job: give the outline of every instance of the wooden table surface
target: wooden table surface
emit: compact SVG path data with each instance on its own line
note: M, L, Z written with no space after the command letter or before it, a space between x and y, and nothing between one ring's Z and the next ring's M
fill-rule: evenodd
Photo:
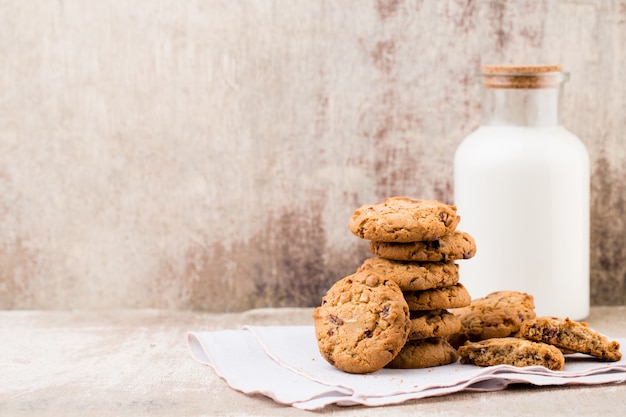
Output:
M261 395L248 396L232 389L209 368L194 361L188 353L185 338L185 332L237 328L243 325L290 325L311 324L311 309L264 309L228 314L157 310L76 311L0 311L0 416L222 416L280 416L328 414L346 416L376 415L381 416L496 416L519 415L556 416L625 414L626 410L626 383L595 386L540 387L524 385L514 385L501 392L481 393L463 392L446 396L411 401L398 405L375 408L331 406L317 412L308 412L278 404ZM613 337L626 337L626 306L616 307L594 307L587 321L597 330Z

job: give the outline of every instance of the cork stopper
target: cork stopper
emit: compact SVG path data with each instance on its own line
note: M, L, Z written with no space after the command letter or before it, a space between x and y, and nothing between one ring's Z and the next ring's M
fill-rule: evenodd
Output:
M553 88L558 86L567 79L568 74L561 71L561 65L487 65L482 68L482 74L486 88L530 89L549 88Z

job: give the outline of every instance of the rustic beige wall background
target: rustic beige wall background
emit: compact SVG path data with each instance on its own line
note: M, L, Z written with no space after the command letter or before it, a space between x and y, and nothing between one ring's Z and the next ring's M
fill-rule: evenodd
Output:
M379 0L300 1L276 0L238 1L111 0L98 2L4 0L0 5L0 308L73 308L150 307L230 311L267 306L314 306L331 283L354 270L367 254L367 244L350 234L345 224L356 206L398 194L452 201L452 156L457 145L479 122L479 92L474 75L483 63L558 62L573 74L564 99L564 123L585 141L592 159L592 304L626 304L625 144L626 138L626 0L493 1Z

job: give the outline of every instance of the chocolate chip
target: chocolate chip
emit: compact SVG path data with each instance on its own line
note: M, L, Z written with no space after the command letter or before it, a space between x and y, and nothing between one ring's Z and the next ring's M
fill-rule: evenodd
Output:
M548 340L552 340L556 339L559 333L559 329L555 327L551 327L551 328L546 329L545 328L543 332L544 336L548 338Z
M334 315L330 314L329 315L329 321L333 324L337 325L341 325L344 323L342 319Z
M364 333L367 338L371 338L372 337L372 333L371 330L367 329L364 332Z

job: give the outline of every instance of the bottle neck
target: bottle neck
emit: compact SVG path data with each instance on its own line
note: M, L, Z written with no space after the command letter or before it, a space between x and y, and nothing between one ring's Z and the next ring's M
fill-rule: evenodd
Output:
M482 90L482 125L496 126L511 125L517 126L540 127L555 126L560 124L560 109L561 89L560 85L547 88L493 88L483 85Z

